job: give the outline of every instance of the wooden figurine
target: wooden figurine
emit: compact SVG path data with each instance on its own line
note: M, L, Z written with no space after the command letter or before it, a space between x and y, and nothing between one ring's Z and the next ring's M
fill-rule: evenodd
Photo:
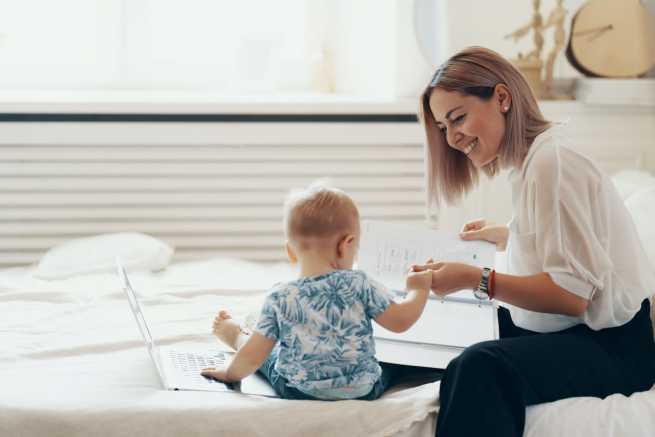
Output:
M543 20L539 11L540 7L540 0L533 0L533 15L531 21L524 26L505 36L505 38L513 38L515 42L533 30L533 40L535 45L534 49L524 56L519 52L519 58L526 58L541 59L541 53L543 46L544 39L543 38Z
M545 66L545 75L542 92L544 98L554 99L555 98L569 98L567 97L561 97L556 95L553 89L553 80L554 62L559 53L564 49L566 41L565 34L565 20L567 11L563 6L563 0L557 0L557 6L551 12L543 29L554 27L554 45L547 58Z
M540 0L533 0L533 14L530 22L511 33L505 36L505 38L512 38L517 41L526 35L532 30L533 34L534 48L524 56L520 52L517 58L511 60L523 74L531 87L537 98L542 97L542 82L541 73L543 65L541 58L541 54L543 47L543 31L544 27L542 17L539 11L540 7Z

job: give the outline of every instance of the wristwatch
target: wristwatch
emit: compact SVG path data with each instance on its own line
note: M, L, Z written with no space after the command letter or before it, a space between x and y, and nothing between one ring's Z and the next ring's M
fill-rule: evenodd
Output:
M485 267L482 270L480 281L476 289L473 290L475 297L480 300L489 300L489 280L492 269Z

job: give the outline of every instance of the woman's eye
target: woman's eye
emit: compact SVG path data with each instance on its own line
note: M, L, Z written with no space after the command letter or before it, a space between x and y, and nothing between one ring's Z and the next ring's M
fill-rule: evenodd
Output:
M461 123L465 118L467 116L464 114L461 115L452 120L452 123L457 124Z

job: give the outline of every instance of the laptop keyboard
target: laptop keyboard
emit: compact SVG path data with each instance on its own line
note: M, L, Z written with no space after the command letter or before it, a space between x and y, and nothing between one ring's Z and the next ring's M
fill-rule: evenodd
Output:
M216 367L221 366L226 360L225 354L218 352L212 355L203 355L186 352L180 352L172 350L168 350L168 354L174 368L189 377L206 382L219 383L221 382L200 375L200 371L205 368Z

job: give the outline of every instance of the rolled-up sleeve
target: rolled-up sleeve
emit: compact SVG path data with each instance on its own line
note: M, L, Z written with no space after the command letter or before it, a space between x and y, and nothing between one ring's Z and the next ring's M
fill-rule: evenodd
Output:
M572 274L562 273L549 273L550 276L554 283L560 287L582 298L589 300L593 297L593 294L596 289L594 286L580 279Z

